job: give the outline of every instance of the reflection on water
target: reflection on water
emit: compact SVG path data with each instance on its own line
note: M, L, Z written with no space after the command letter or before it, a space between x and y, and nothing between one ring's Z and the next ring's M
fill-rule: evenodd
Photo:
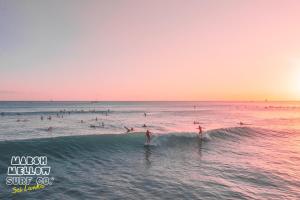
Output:
M150 157L152 153L151 151L151 147L149 146L144 146L144 151L145 161L145 165L148 169L151 165L151 162Z
M202 146L203 140L202 136L200 137L199 138L197 143L198 145L198 153L201 159L202 155Z

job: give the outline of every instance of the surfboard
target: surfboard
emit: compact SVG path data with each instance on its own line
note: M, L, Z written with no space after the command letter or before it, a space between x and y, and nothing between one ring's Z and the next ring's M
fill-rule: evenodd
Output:
M145 142L147 143L144 143L144 147L156 146L153 144L149 143Z

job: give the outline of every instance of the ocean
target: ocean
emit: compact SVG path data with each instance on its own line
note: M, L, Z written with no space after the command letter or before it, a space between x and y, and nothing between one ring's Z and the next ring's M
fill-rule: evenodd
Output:
M272 199L300 199L300 102L96 102L57 102L0 102L0 199L62 199L66 200L81 199ZM51 167L50 175L44 176L50 178L52 183L39 190L13 193L13 185L7 185L8 170L13 156L47 156L47 166ZM153 133L150 145L145 146L145 130L149 130ZM203 128L203 134L200 138L197 129L199 125ZM125 126L134 130L127 133Z

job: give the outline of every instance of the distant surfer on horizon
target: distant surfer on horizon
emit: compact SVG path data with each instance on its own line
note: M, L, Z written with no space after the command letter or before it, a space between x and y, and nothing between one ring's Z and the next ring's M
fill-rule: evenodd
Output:
M144 113L144 117L148 116L147 115L145 111Z
M151 135L152 133L148 130L147 129L145 136L146 134L146 144L150 144L151 139Z

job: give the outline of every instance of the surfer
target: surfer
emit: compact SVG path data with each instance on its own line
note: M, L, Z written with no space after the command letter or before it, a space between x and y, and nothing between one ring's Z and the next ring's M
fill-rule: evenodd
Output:
M145 111L144 114L145 118L147 115Z
M246 125L244 126L248 125L252 125L253 124L245 123L240 121L238 124L238 125L242 126Z
M202 136L202 128L199 124L199 127L197 128L199 131L199 136L203 137Z
M94 125L90 125L90 128L96 128L96 126Z
M150 144L151 136L152 133L148 130L146 132L146 143L149 144Z
M147 127L145 123L142 127L145 127L143 128Z
M43 118L44 119L42 115L40 118L42 122Z
M128 127L124 126L124 128L125 128L127 133L131 132L130 131L130 129Z
M129 128L125 126L123 127L125 128L127 133L135 131L134 130L134 128L132 126L129 130Z

